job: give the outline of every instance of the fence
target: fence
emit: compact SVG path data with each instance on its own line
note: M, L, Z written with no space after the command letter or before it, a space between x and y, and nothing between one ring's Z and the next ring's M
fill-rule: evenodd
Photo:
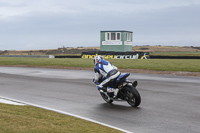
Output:
M30 58L55 58L54 55L0 55L0 57L17 57Z

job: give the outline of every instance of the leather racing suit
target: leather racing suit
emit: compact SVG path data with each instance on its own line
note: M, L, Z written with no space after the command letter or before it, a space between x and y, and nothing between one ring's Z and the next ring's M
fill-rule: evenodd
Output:
M116 67L109 62L104 60L100 60L97 64L94 69L95 74L94 77L94 81L97 85L97 88L100 89L107 87L108 85L111 81L111 80L115 80L121 73L117 70L117 67Z

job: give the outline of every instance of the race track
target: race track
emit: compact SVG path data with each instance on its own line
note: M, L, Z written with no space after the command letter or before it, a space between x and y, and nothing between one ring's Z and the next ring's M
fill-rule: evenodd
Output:
M112 104L108 104L104 102L92 81L93 75L93 71L76 70L54 69L28 68L18 67L0 67L0 97L5 97L39 105L71 113L80 116L111 125L136 133L200 133L200 77L186 77L163 75L139 74L135 74L131 73L129 80L132 81L136 79L139 82L138 89L141 95L142 100L141 105L137 108L130 107L126 102L115 102Z

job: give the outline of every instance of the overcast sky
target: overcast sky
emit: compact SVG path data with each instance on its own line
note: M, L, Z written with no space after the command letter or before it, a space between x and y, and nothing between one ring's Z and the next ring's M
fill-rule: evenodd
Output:
M0 50L18 50L41 49L52 49L64 46L67 47L77 47L84 46L82 47L99 46L100 44L100 31L107 30L124 30L133 31L133 46L138 45L155 45L178 46L200 46L200 0L0 0Z

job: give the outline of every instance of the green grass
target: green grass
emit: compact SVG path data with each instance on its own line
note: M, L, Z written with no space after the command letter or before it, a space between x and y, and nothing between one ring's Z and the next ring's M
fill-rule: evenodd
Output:
M148 60L134 59L127 60L121 59L109 59L110 62L116 66L121 69L145 69L150 70L169 71L183 71L196 72L200 72L200 60L198 59L146 59ZM19 65L38 66L46 66L65 67L83 67L92 68L94 67L93 60L94 59L83 59L79 58L75 59L65 58L66 59L57 58L53 59L45 58L16 58L4 57L0 57L0 65Z
M65 57L65 59L61 58L56 58L52 59L48 58L16 58L4 57L0 57L0 65L24 65L41 66L53 66L70 67L92 67L92 60L86 59L76 59L78 58L74 59L70 58L66 59Z
M30 106L20 106L4 104L0 103L0 133L101 133L105 132L114 133L118 133L122 132L108 127L107 127L94 123L83 120L73 117L46 110L43 109Z
M112 60L112 63L117 65L118 68L129 69L144 69L151 70L168 71L183 71L196 72L200 72L200 60L196 59L149 59L145 60Z

